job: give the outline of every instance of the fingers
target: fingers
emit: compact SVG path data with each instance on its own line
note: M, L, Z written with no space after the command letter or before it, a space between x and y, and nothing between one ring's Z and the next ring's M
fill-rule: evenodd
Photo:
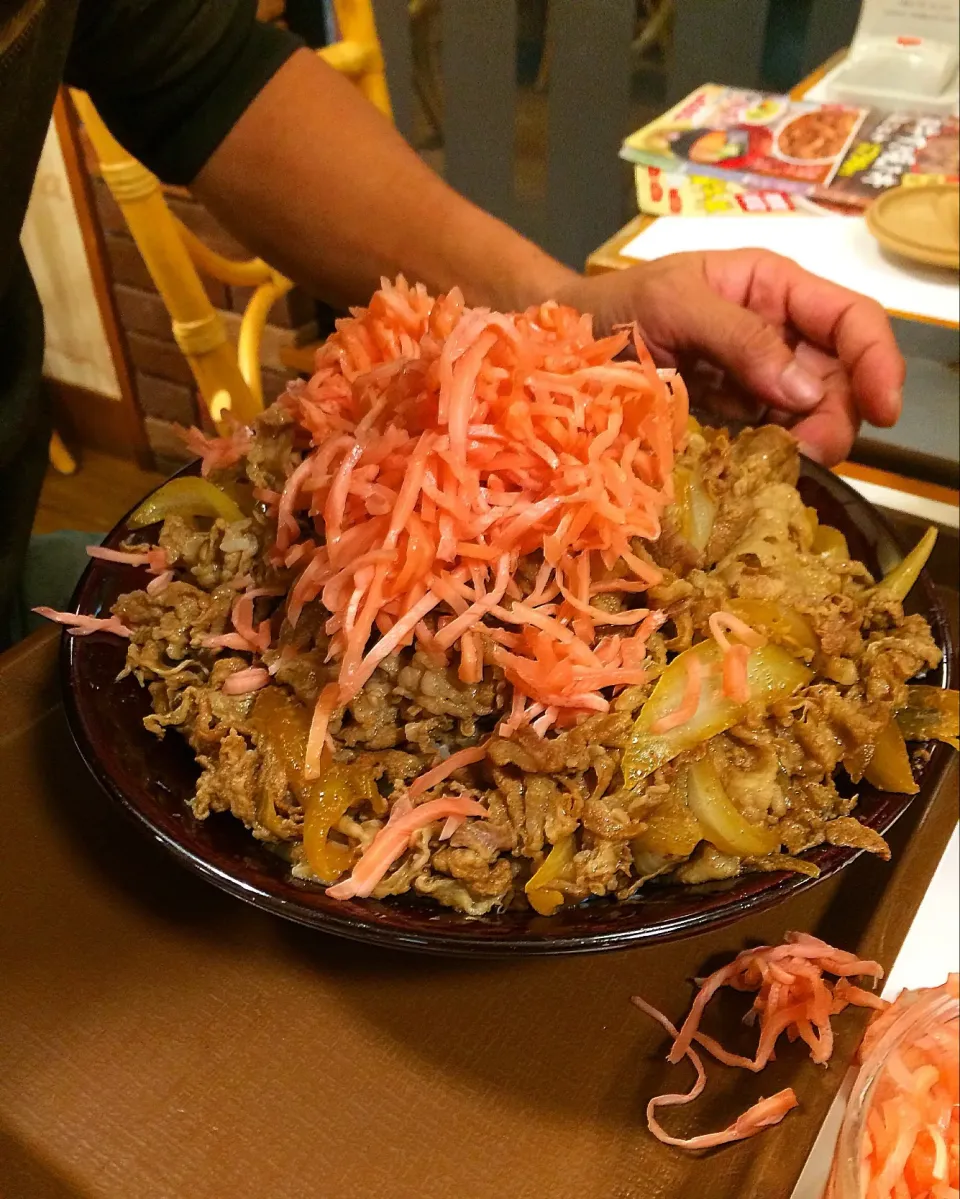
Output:
M824 398L814 411L803 419L791 423L792 431L800 443L801 452L825 465L832 465L844 459L848 455L859 428L860 418L856 402L852 394L850 381L842 364L834 357L805 342L800 342L795 349L796 360L807 370L821 379L824 389Z
M801 341L794 347L794 353L797 360L805 369L823 379L836 374L840 366L837 358L824 352L808 342Z
M794 351L795 359L802 368L818 381L824 397L812 412L800 417L772 406L765 413L756 411L756 406L726 389L715 392L708 399L707 406L722 419L756 423L761 420L789 428L800 444L801 451L814 460L829 466L846 459L859 430L860 418L845 369L837 359L804 342L799 342Z
M673 341L682 348L699 352L730 372L742 386L766 403L792 413L808 413L824 398L823 382L797 359L778 327L756 313L707 290L695 297L677 296L683 310L674 322Z
M878 426L893 426L900 415L905 366L886 313L875 301L808 273L790 260L761 254L757 259L750 302L759 304L795 327L803 336L839 359L850 380L852 392L861 417Z
M676 254L619 274L582 281L602 316L601 325L636 318L657 361L693 356L708 358L774 411L771 418L803 418L812 450L826 461L847 453L861 418L885 427L899 419L905 367L886 314L874 301L808 273L791 260L760 250L752 250ZM839 422L834 430L825 428L828 418Z
M813 413L796 423L791 430L797 439L802 453L824 465L831 466L843 461L849 454L860 427L860 417L856 403L847 384L839 381L836 385L830 388L823 401Z

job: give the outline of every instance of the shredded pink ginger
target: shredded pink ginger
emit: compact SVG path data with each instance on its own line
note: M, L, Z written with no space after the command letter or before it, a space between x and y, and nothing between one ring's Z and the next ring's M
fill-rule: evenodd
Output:
M651 725L651 732L655 735L661 735L690 721L698 710L702 696L703 666L697 657L688 657L686 664L686 672L684 690L680 703L675 710L666 714Z
M364 851L348 877L326 890L326 894L338 900L369 896L391 866L406 851L415 832L441 819L445 821L440 836L450 836L455 829L450 820L461 821L469 816L484 818L488 816L487 810L478 802L464 796L449 796L427 801L414 808L406 796L394 803L387 821Z
M350 702L387 656L414 643L438 661L451 661L465 682L479 682L485 662L500 664L515 694L506 730L537 719L537 732L610 707L607 689L644 681L645 642L663 617L640 607L610 614L591 601L604 592L642 593L661 573L635 546L634 539L658 537L661 511L672 501L672 460L686 432L687 396L676 372L658 372L636 333L625 328L604 339L593 338L590 318L554 303L507 315L466 307L458 290L437 299L401 280L384 284L366 309L355 309L319 351L314 378L279 401L293 417L302 454L274 505L278 533L269 559L297 572L286 601L286 617L295 626L305 605L319 598L329 613L330 657L339 664L337 706ZM532 593L522 600L516 574L520 557L540 550L545 561ZM307 778L318 775L320 741L316 737L306 763ZM615 361L633 338L638 361ZM620 624L624 635L599 637L596 629ZM424 620L432 613L437 619L433 633Z
M205 478L212 472L231 468L246 455L253 441L252 431L247 427L236 425L226 435L216 436L209 436L197 427L186 428L175 426L178 433L186 446L201 459L201 473Z
M722 676L722 693L734 702L744 704L748 702L750 694L747 667L750 649L761 647L766 644L766 638L738 617L725 611L716 611L709 617L709 628L717 644L723 653ZM728 633L740 638L738 643L730 643Z
M160 547L151 547L143 552L116 550L97 545L88 545L85 550L89 557L108 562L133 566L146 566L155 577L147 585L147 591L153 594L164 588L173 577L173 573L169 571L166 551ZM88 635L94 632L104 632L127 638L131 638L132 632L115 616L103 618L56 610L46 606L36 606L31 610L51 621L65 625L68 632L74 635Z
M724 1064L759 1073L773 1057L777 1041L785 1032L789 1040L803 1039L814 1062L826 1065L832 1054L834 1042L831 1018L850 1005L885 1009L884 1001L850 982L852 977L865 976L880 980L884 972L878 963L859 959L806 933L787 933L784 945L749 949L705 979L698 981L699 989L691 1010L678 1031L664 1014L638 997L632 998L637 1007L658 1021L674 1040L666 1059L674 1065L687 1057L698 1075L690 1092L657 1096L648 1102L647 1117L650 1132L665 1144L692 1150L705 1149L748 1137L780 1121L798 1102L790 1087L754 1105L726 1130L687 1138L676 1138L667 1133L657 1119L657 1108L692 1103L702 1092L707 1081L701 1058L693 1047L695 1043ZM759 1044L752 1059L730 1052L699 1028L705 1007L723 986L757 994L744 1023L759 1025ZM839 980L833 985L823 975L832 974Z
M407 796L412 800L424 793L432 787L445 780L458 769L482 761L486 755L487 742L485 741L479 745L462 749L451 754L440 764L417 777L407 789Z
M88 635L95 632L105 632L128 638L133 634L116 616L102 618L76 613L55 610L46 606L37 606L31 610L51 621L65 625L68 632L74 635Z
M960 1032L956 1016L919 1030L915 1037L891 1050L871 1098L861 1149L860 1169L863 1199L960 1199ZM904 992L872 1021L860 1049L860 1060L866 1060L895 1021L920 998L941 994L945 1000L960 998L960 978L954 973L942 987Z
M251 693L264 687L270 680L269 672L263 667L250 667L233 673L227 677L223 684L222 689L225 695L239 695Z
M86 552L89 557L108 562L133 566L147 566L153 575L159 575L168 569L168 563L166 551L161 547L151 547L144 551L135 551L117 550L97 545L87 545Z
M165 570L150 580L145 589L148 594L153 595L158 594L164 590L174 578L174 572L171 570Z

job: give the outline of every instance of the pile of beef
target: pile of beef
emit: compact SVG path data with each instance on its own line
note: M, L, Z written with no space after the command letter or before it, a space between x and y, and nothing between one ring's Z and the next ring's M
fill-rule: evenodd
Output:
M644 547L665 573L643 602L664 611L668 621L649 639L649 682L622 690L606 714L589 716L574 728L540 737L525 727L508 739L493 735L484 761L460 771L442 789L467 792L487 805L490 819L464 823L448 842L438 841L439 827L420 830L408 851L374 891L376 898L412 890L473 915L523 901L523 886L556 841L575 833L578 852L556 887L572 901L605 894L626 898L654 874L676 883L694 883L793 864L793 856L824 841L887 853L884 841L851 816L856 799L842 796L834 780L840 765L856 780L859 748L874 741L906 696L906 682L938 664L940 655L925 621L872 590L874 581L860 562L831 560L813 552L811 521L796 489L798 462L793 440L773 426L729 436L721 431L694 433L677 466L696 471L716 510L709 541L700 553L683 538L675 514L667 510L661 539ZM169 516L159 537L178 578L155 595L137 591L121 598L114 610L133 632L126 667L150 688L154 712L144 723L160 737L171 727L188 740L202 769L192 807L198 817L229 811L259 838L280 844L298 877L311 878L302 850L303 813L291 785L291 765L255 719L264 691L231 697L221 691L225 677L250 665L244 655L204 648L203 639L229 631L237 577L258 585L287 585L291 575L268 567L263 550L274 534L266 512L257 506L251 518L228 525ZM709 750L730 796L749 820L777 829L783 852L752 861L725 854L704 842L687 858L652 861L632 844L656 817L679 771L705 748L688 750L634 788L625 787L619 766L638 712L668 658L709 635L708 617L734 599L773 600L805 616L819 639L812 684L768 710L748 710L742 723L713 739ZM376 782L338 822L334 835L361 848L369 843L410 781L455 751L490 737L510 703L509 689L497 668L487 666L480 684L467 685L411 648L387 658L330 730L338 759ZM274 645L265 658L276 669L268 690L282 689L285 700L310 711L322 686L336 677L336 664L327 662L326 613L314 600L293 630L277 615ZM279 491L295 460L290 432L281 408L261 417L254 446L241 468L250 484ZM258 621L277 608L277 599L258 600ZM618 596L598 597L616 607Z

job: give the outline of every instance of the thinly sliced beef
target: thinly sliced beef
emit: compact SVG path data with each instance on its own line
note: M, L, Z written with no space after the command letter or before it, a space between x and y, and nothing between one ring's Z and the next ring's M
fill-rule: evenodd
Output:
M475 916L524 901L524 885L558 844L570 860L552 885L569 902L615 894L625 900L653 878L686 885L727 878L743 870L800 869L791 856L824 842L887 854L885 842L854 819L855 799L842 796L833 777L844 769L856 783L864 771L872 745L906 695L905 682L938 665L940 654L925 621L875 589L865 566L814 551L816 523L795 489L798 465L795 441L783 430L769 427L739 434L694 429L678 465L697 476L713 510L713 524L702 551L685 542L679 509L667 509L659 542L632 545L637 556L660 565L664 578L635 601L663 612L664 624L647 640L646 680L610 693L610 711L555 724L544 737L525 725L506 738L495 731L512 698L500 668L485 664L480 683L461 682L456 670L413 648L391 654L328 728L338 769L349 769L355 798L332 832L360 852L370 844L411 781L459 750L487 742L486 757L456 771L416 800L463 794L485 805L488 819L468 819L440 842L441 821L418 832L373 892L380 899L410 892ZM272 544L277 496L302 455L287 406L280 402L260 417L249 457L217 478L246 493L251 515L235 523L169 516L159 537L177 577L154 594L140 591L123 596L112 610L131 631L126 668L150 688L153 710L144 725L158 736L174 728L190 742L202 771L191 807L199 819L228 811L261 839L275 843L290 857L297 878L312 879L302 842L305 815L289 750L253 717L257 694L225 695L226 677L259 664L271 671L269 686L304 738L318 694L339 672L330 648L335 629L319 599L307 604L291 628L277 599L258 598L254 623L269 622L270 646L259 658L242 648L211 649L207 639L234 632L231 613L243 589L290 585L297 571L263 555L261 547ZM741 723L712 739L709 752L732 802L748 822L778 833L781 853L742 860L702 841L685 855L644 849L644 836L678 815L685 769L703 750L687 751L640 783L625 781L620 766L638 715L669 655L710 636L711 615L735 600L765 601L804 614L817 640L817 652L805 651L816 676L810 685L768 710L752 706ZM543 564L540 552L522 561L516 576L521 596L530 597ZM590 602L612 614L626 601L602 591ZM313 535L308 512L297 509L304 539Z

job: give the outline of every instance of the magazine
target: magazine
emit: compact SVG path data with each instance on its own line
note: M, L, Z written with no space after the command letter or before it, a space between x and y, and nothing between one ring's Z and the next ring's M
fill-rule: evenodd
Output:
M657 167L668 172L732 180L751 190L770 189L770 179L776 179L776 191L809 194L830 183L870 110L854 106L795 101L784 95L706 84L694 91L670 111L625 139L620 156L636 165Z
M658 167L637 165L635 169L638 207L641 212L656 216L681 215L722 215L733 216L766 213L780 215L812 210L813 204L802 196L781 191L773 181L768 181L768 186L757 189L749 188L732 180L664 171Z
M831 181L822 191L825 199L864 208L885 191L903 184L918 184L930 182L957 182L960 171L960 123L956 117L902 112L886 114L874 112L866 120Z

